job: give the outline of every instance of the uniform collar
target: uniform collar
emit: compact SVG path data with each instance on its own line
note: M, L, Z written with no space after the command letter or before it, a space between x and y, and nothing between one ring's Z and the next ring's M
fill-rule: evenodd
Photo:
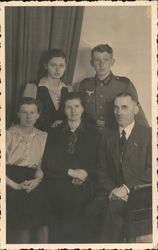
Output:
M110 73L104 80L100 80L97 76L96 74L95 79L96 85L105 84L103 85L108 85L113 76L112 72L110 72Z
M123 130L124 130L126 134L125 137L126 135L126 141L128 139L130 135L135 124L135 121L132 122L132 123L125 128L119 127L120 136L120 138Z

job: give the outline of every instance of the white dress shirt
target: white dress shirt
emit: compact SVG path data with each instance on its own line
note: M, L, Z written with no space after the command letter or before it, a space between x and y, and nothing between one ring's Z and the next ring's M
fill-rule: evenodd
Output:
M122 136L122 132L124 129L125 132L125 136L127 141L129 137L135 124L135 122L134 120L131 124L124 128L123 127L119 127L120 137Z

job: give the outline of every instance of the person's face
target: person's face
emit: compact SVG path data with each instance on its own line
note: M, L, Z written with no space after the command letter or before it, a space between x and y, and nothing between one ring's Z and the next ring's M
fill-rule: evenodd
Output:
M66 67L66 63L64 58L60 57L53 57L53 58L49 60L48 64L45 66L47 70L48 73L48 77L49 76L54 79L60 79L63 75L65 71Z
M80 99L73 99L71 100L67 100L65 104L65 113L67 117L68 121L77 121L81 119L82 114L84 110L84 109L80 101Z
M110 72L111 68L115 61L116 60L114 60L112 55L106 52L100 52L102 53L95 51L92 58L91 63L95 70L97 75L100 79L103 79L105 75L106 78L106 75Z
M132 100L130 96L123 96L121 97L117 97L114 102L114 111L116 119L119 125L120 126L124 128L131 124L134 120L135 115L137 114L139 109L138 110L138 105Z
M33 127L40 115L38 112L37 107L35 104L22 104L20 107L19 111L18 111L17 115L20 121L20 125L24 127Z

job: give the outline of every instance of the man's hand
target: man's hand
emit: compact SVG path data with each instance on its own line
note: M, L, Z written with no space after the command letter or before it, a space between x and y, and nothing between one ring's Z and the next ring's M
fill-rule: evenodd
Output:
M72 180L72 184L77 185L82 185L83 181L77 178L73 178Z
M57 125L59 125L64 122L61 120L56 120L51 126L51 128L55 128L59 126Z
M24 188L27 193L31 192L31 191L37 187L41 181L41 179L37 178L36 179L28 180L24 181Z
M116 188L115 188L112 190L109 196L109 200L111 201L112 200L116 200L121 199L125 201L129 200L128 199L128 193L127 189L123 186L120 187Z
M86 170L82 169L69 169L68 171L68 175L74 178L80 179L81 181L85 181L88 176L88 172L87 174Z

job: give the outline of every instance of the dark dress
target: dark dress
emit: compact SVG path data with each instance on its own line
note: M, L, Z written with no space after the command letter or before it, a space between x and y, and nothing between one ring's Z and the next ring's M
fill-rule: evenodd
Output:
M37 127L42 130L47 131L49 131L51 125L57 120L64 120L65 118L63 107L64 100L66 96L68 93L68 88L66 87L62 87L61 91L61 95L60 106L58 110L57 111L52 100L49 94L48 88L44 86L41 86L37 88L37 97L40 101L42 105L42 113L37 123Z
M78 218L82 221L83 210L87 203L94 198L95 176L97 167L99 143L100 137L96 129L93 125L89 124L85 124L82 122L75 132L76 133L72 133L67 123L65 123L54 129L52 131L48 136L47 142L43 159L42 165L44 173L44 177L47 188L47 198L50 202L50 211L54 216L55 220L56 219L62 220L65 227L65 232L63 232L63 237L61 233L58 240L58 241L63 242L65 239L67 242L71 242L79 240L80 233L75 230L80 227L75 224L70 226L70 221L74 221ZM68 176L67 172L70 168L73 169L85 169L88 174L86 181L81 185L76 185L72 184L72 177ZM68 222L65 225L65 219ZM65 234L69 232L69 235ZM61 227L60 229L60 234L61 232Z

